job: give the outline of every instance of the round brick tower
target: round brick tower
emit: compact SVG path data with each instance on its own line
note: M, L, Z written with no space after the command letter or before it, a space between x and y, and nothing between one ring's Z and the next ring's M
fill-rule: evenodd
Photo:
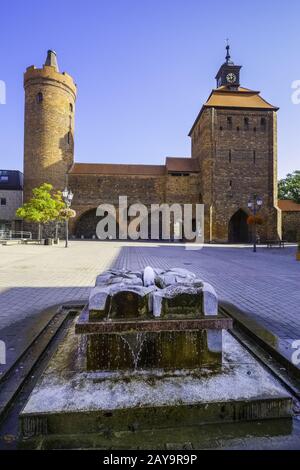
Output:
M28 67L24 75L25 103L24 159L24 201L31 197L33 188L45 182L52 184L55 189L63 190L66 182L66 173L73 163L74 157L74 122L76 91L76 86L71 76L64 72L60 73L58 67L56 55L54 51L49 50L43 68Z

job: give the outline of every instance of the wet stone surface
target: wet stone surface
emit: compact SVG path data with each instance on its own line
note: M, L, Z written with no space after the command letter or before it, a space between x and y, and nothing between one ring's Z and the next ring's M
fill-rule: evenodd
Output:
M85 347L78 348L78 335L74 335L74 328L70 328L66 337L59 347L32 393L21 415L21 428L23 436L30 437L43 434L47 428L47 435L77 435L77 445L81 442L79 434L99 433L99 429L109 428L114 433L134 428L140 431L150 429L157 431L164 429L167 423L170 428L182 429L183 426L197 426L201 423L220 423L283 418L291 416L291 397L276 379L261 365L227 332L223 332L224 341L223 362L221 368L208 367L194 370L179 368L169 371L154 368L131 371L87 371L85 366L86 358ZM139 435L135 433L135 438L139 443ZM127 342L132 341L128 335Z
M174 316L182 315L184 319L188 316L195 317L202 315L218 315L218 303L216 294L212 286L197 278L194 273L182 268L173 268L166 271L148 266L142 271L110 270L97 276L95 286L91 291L89 299L89 307L90 319L131 318L149 317L153 316L158 317Z
M81 316L75 331L86 336L87 370L128 370L159 368L163 369L184 368L191 369L207 366L218 367L222 361L222 329L231 326L223 318L218 318L218 303L214 289L208 284L199 279L191 272L182 268L175 268L165 271L147 266L144 271L110 270L96 277L95 287L91 291L87 308Z

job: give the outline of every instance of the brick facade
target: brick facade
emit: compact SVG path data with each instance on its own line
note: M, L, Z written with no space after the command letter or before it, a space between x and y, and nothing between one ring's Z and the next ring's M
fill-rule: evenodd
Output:
M192 145L192 157L199 159L200 171L200 185L203 201L206 206L206 240L224 242L228 240L229 234L229 222L232 216L240 209L248 216L249 212L247 205L250 196L257 194L263 199L261 214L265 222L259 229L261 239L276 238L280 235L279 213L276 207L277 195L277 184L276 180L277 168L276 141L276 115L275 111L240 109L204 108L196 124L191 133ZM265 127L260 126L261 118L265 119ZM248 242L252 238L249 232ZM228 127L228 117L231 123Z
M208 100L203 106L191 130L191 158L166 158L166 165L140 165L74 164L74 120L76 87L70 75L59 73L55 56L51 55L41 70L30 66L24 75L25 98L25 128L24 161L25 201L29 197L31 190L36 186L46 181L51 183L58 189L63 189L66 182L74 193L73 207L77 214L70 224L71 235L91 237L92 225L97 223L95 212L97 206L102 203L117 204L119 195L127 195L129 204L140 202L146 205L166 203L205 203L205 240L218 242L237 241L250 241L251 235L245 222L249 213L247 205L250 195L259 195L263 200L262 215L264 223L259 230L260 239L281 237L280 212L277 208L277 147L276 108L263 100L257 92L234 86L220 86L212 92ZM226 80L226 75L231 66L229 62L221 67L218 80ZM232 66L239 74L240 66Z
M300 242L300 205L292 201L288 200L279 200L278 203L280 210L281 208L282 216L283 240L284 239L290 242Z
M31 197L32 189L44 182L52 183L56 189L63 189L65 182L65 174L73 163L74 155L74 123L76 88L72 78L67 73L60 73L56 66L45 65L40 70L33 66L28 67L24 75L25 105L24 150L24 201ZM50 50L47 55L55 54Z

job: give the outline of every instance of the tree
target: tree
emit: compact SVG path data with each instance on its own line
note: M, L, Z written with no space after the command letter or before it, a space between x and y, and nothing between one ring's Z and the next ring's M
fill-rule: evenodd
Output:
M64 206L60 192L56 192L54 195L52 194L53 186L47 183L44 183L40 186L33 189L33 197L16 211L16 215L21 218L30 222L37 223L38 225L38 239L41 240L42 230L42 226L47 223L55 220L59 220L60 216L60 212Z
M56 204L56 209L57 213L55 219L56 224L55 225L55 238L58 239L58 229L59 223L63 221L64 219L64 217L62 215L62 211L64 210L65 206L65 204L62 198L62 193L61 191L57 191L53 196Z
M278 184L278 198L281 199L285 199L292 200L297 203L300 203L300 170L297 170L292 173L287 174L286 178L280 180Z

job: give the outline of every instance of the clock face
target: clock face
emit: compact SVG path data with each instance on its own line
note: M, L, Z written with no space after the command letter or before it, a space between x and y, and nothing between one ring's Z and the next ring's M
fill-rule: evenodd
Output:
M229 73L228 75L227 73L226 79L228 83L234 83L236 80L236 75L233 73Z

